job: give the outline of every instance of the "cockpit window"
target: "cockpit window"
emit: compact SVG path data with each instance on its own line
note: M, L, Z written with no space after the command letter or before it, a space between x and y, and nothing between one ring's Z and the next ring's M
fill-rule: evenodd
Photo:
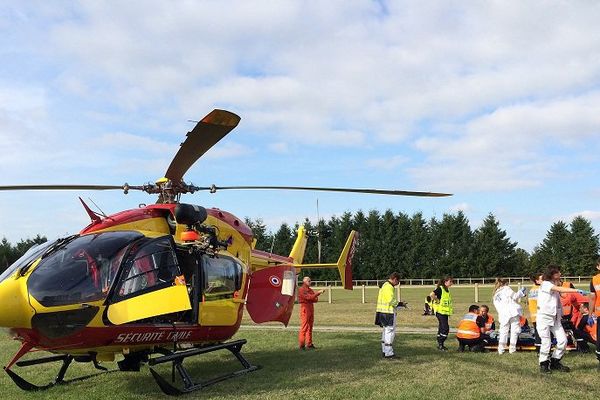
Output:
M29 292L36 300L46 307L71 304L88 301L100 300L106 296L117 273L123 257L127 251L128 245L143 237L140 233L127 231L106 232L81 236L48 252L32 273L28 281Z
M17 260L6 269L0 276L0 282L4 281L8 277L12 275L17 269L24 267L31 263L41 256L44 252L47 249L54 244L57 240L52 241L48 241L41 244L37 244L29 248L26 253Z
M212 300L233 297L234 292L241 289L243 274L243 269L241 265L233 259L225 256L218 257L211 257L207 255L202 257L203 277L204 286L203 288L204 300Z
M180 273L175 253L173 249L173 244L171 236L166 236L141 244L137 244L136 248L132 249L125 263L119 284L117 288L116 295L120 299L144 293L151 290L172 285L175 279Z

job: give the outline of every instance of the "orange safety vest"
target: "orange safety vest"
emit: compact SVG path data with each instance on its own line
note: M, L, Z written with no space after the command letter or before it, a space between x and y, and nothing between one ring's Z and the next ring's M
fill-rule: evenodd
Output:
M494 319L492 315L488 313L487 318L485 321L485 331L486 333L492 330L492 325L493 325L495 320Z
M480 337L481 332L479 327L476 322L478 315L474 313L469 313L464 315L458 326L456 334L457 338L468 339L476 339Z
M594 288L595 292L595 304L594 306L596 315L600 315L600 274L596 274L592 279L592 284Z
M536 323L537 309L537 302L538 292L540 287L541 286L533 284L529 290L528 295L528 306L532 323Z
M571 300L571 296L570 292L565 294L561 294L560 298L561 298L562 311L562 315L565 316L571 315L573 311L573 305ZM566 281L563 281L561 286L564 288L571 288L571 283Z

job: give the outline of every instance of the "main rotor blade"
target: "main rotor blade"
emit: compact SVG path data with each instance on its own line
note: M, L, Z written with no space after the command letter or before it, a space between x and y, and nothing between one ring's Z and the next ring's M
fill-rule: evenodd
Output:
M375 189L347 188L315 187L283 186L224 186L222 187L214 185L208 188L200 188L205 190L207 189L211 191L237 189L244 190L248 189L253 190L292 190L315 191L345 192L352 193L378 194L385 195L413 196L424 197L441 197L452 196L452 194L431 192L395 190Z
M224 110L215 109L206 116L196 125L192 131L187 133L187 138L182 144L167 170L165 177L174 182L181 182L184 175L187 171L200 157L233 129L237 126L240 120L240 116Z
M116 189L125 190L123 185L118 186L114 185L14 185L12 186L0 186L0 191L17 190L111 190Z

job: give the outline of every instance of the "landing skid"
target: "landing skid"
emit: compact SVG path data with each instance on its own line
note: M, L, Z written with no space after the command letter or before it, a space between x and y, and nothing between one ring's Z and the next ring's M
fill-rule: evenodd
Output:
M26 380L10 369L5 367L4 370L19 388L26 391L38 391L45 390L57 385L62 385L84 380L96 376L113 371L107 371L106 368L99 366L95 359L93 361L95 367L104 372L84 376L66 380L64 378L66 373L74 358L72 355L58 355L17 362L16 365L22 367L55 362L62 361L62 365L54 381L48 384L41 386L31 383Z
M154 369L150 368L150 372L163 392L168 395L176 396L198 390L221 381L243 375L250 372L260 369L260 366L251 365L244 357L241 353L241 347L248 342L244 339L231 342L199 348L175 352L158 357L149 359L147 363L151 366L164 363L172 362L174 371L177 371L183 383L183 388L179 389L159 375ZM235 356L242 365L243 369L227 374L222 375L206 381L200 382L194 382L189 373L183 365L184 358L207 353L223 349L227 349ZM174 374L171 381L174 382Z

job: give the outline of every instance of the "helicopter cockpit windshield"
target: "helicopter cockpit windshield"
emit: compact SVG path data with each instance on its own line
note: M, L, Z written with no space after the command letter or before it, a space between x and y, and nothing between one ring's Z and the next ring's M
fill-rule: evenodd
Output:
M34 245L27 250L25 254L8 267L0 276L0 282L4 281L7 278L13 274L17 269L21 268L26 267L31 263L41 256L46 250L59 241L59 238L58 240L43 242L45 243Z
M31 295L42 305L48 307L72 304L82 302L99 300L106 297L118 271L124 256L130 244L144 237L141 233L129 231L105 232L80 236L62 246L58 246L45 254L37 267L32 273L28 281L28 288Z

